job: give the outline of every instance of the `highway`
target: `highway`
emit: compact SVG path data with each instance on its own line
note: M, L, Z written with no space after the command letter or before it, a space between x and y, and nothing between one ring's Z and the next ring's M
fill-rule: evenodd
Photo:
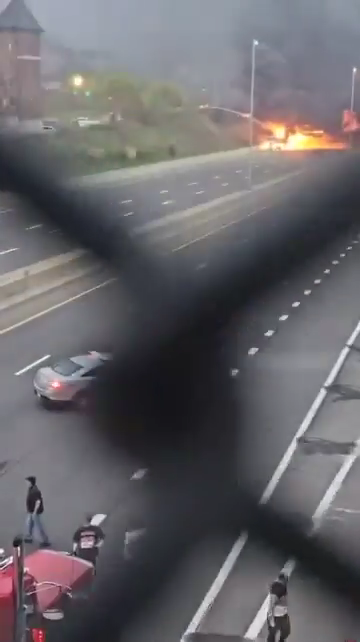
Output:
M103 314L103 310L114 310L114 286L99 287L80 297L73 285L26 304L22 310L4 312L1 317L0 370L1 459L0 464L0 509L3 517L0 529L0 543L7 547L24 522L25 477L34 473L44 494L46 523L54 548L68 548L72 533L87 510L106 515L104 526L110 542L115 542L124 526L130 463L118 460L93 432L84 417L72 411L49 413L37 405L32 390L32 377L40 361L45 364L56 357L85 350L108 347L116 327L115 314ZM288 279L261 301L251 306L239 321L238 351L231 366L233 376L245 362L246 374L247 459L239 462L260 496L292 440L359 318L360 229L354 229L296 275ZM137 627L132 639L147 642L156 639L178 642L195 615L202 632L264 637L261 607L270 581L287 560L273 558L251 542L246 544L235 565L213 605L204 598L233 542L222 541L196 552L183 572L165 592L160 607ZM254 242L258 225L281 225L281 214L270 208L214 234L179 249L175 237L168 260L189 273L192 279L205 279L221 253L238 250L244 242ZM337 456L305 455L301 453L278 483L271 501L279 501L290 513L310 518L343 461ZM333 622L337 612L329 603L323 604L314 583L309 589L300 571L290 581L291 610L295 640L323 640L356 639L359 628L344 617ZM323 526L329 536L349 537L349 555L356 557L357 506L356 463L331 508L332 519L324 521ZM358 439L355 402L348 402L349 419L342 404L328 404L311 429L311 435L341 440ZM347 382L356 385L356 355L349 360ZM39 315L29 322L19 325L19 319ZM119 313L124 312L128 303L121 301ZM96 287L84 282L83 291ZM108 554L106 546L102 555L104 564Z
M242 157L236 160L194 166L181 172L167 172L160 178L149 177L131 184L121 185L121 183L96 187L96 191L103 194L112 206L114 213L130 227L137 227L154 220L247 188L248 161ZM75 246L62 236L62 231L45 222L36 212L28 212L24 205L7 197L2 197L0 201L0 274L20 268L69 250ZM302 164L298 158L289 161L281 158L276 153L273 159L266 155L266 160L255 160L253 170L253 185L259 184L295 170Z

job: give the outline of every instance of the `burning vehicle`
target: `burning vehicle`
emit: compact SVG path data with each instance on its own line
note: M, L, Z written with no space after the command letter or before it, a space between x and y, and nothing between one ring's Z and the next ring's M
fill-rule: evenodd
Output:
M263 140L260 141L259 148L263 150L289 151L306 150L336 150L345 149L347 146L344 141L338 140L323 130L314 128L309 125L289 125L278 123L268 122L263 124L264 132Z

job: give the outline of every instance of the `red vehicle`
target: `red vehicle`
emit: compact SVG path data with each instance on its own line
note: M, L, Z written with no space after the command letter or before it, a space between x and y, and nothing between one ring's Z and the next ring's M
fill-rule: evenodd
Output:
M14 556L4 559L0 564L0 642L14 642L16 638L17 596L22 594L21 600L26 612L26 638L30 640L51 642L51 633L60 624L55 620L64 618L64 597L73 598L78 594L85 595L92 584L94 573L94 568L92 564L79 558L72 556L67 553L50 550L39 550L26 556L23 565L23 591L19 591L19 582L18 565L15 558L16 550L14 548Z

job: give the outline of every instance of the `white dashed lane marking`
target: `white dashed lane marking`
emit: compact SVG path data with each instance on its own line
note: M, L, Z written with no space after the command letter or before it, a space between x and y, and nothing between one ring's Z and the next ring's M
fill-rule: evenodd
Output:
M275 334L275 330L267 330L264 334L264 336L269 337L273 336Z
M226 187L230 184L226 182L224 183L222 183L222 187Z
M12 248L8 249L5 250L1 251L0 250L0 255L5 255L11 253L12 253L19 250L19 248Z
M38 365L49 359L51 355L46 355L29 364L20 370L15 373L14 372L15 376L18 376L23 374L27 372Z
M124 215L122 216L126 217L131 216L135 213L132 211L130 212L124 213Z
M196 194L196 195L200 195L204 193L204 190L199 190L201 191L197 191Z
M198 182L192 182L188 183L188 186L194 186L198 185Z
M239 170L241 169L237 170L236 171L237 175L238 174L242 173L243 170Z
M172 204L175 202L172 200L167 200L163 202L162 201L162 205L167 205Z
M170 192L167 190L162 190L161 189L160 194L166 194Z
M255 347L253 347L248 350L248 355L253 356L259 351L259 348Z
M25 228L26 230L27 231L28 231L41 228L43 227L43 224L41 223L37 224L35 224Z
M256 347L251 347L248 351L247 355L254 356L260 349ZM270 329L264 332L264 336L270 338L275 334L275 330ZM282 315L277 318L281 322L285 322L289 317L288 313ZM301 301L294 301L292 304L292 308L297 308L301 305ZM309 296L313 291L310 289L305 289L303 292L305 296ZM328 268L324 270L324 275L330 275L332 269ZM312 282L316 285L320 285L322 281L321 279L316 279ZM334 259L332 262L332 265L339 265L339 260ZM339 258L346 258L346 253L342 252L339 256ZM351 245L347 247L348 252L353 249ZM356 241L352 241L353 244L359 244L359 240L354 240Z
M120 201L120 204L128 204L132 203L132 199L128 199Z

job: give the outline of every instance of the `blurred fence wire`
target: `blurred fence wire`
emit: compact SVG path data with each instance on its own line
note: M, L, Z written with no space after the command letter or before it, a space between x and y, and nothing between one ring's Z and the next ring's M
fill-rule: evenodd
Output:
M58 168L40 149L34 164L34 150L22 140L3 135L0 146L0 173L3 189L17 193L65 232L112 267L131 296L137 312L125 345L119 341L116 357L99 384L96 420L99 429L113 445L151 469L153 490L149 514L149 536L131 566L124 565L121 571L109 568L106 579L100 580L83 612L66 620L64 637L68 641L118 640L175 571L193 545L210 533L230 533L235 536L244 529L290 556L295 556L309 572L314 573L350 607L358 607L360 599L360 576L356 567L347 563L338 551L329 550L318 538L312 537L273 508L258 505L241 476L241 459L245 460L243 404L234 393L228 365L228 353L233 349L231 323L249 302L260 296L358 221L360 189L356 154L342 154L341 159L319 161L319 169L304 189L295 190L281 206L292 210L283 227L263 236L260 228L256 255L247 250L220 265L214 279L199 292L179 280L176 291L156 260L118 225L115 231L105 204L95 194L68 187L65 180L57 177Z

